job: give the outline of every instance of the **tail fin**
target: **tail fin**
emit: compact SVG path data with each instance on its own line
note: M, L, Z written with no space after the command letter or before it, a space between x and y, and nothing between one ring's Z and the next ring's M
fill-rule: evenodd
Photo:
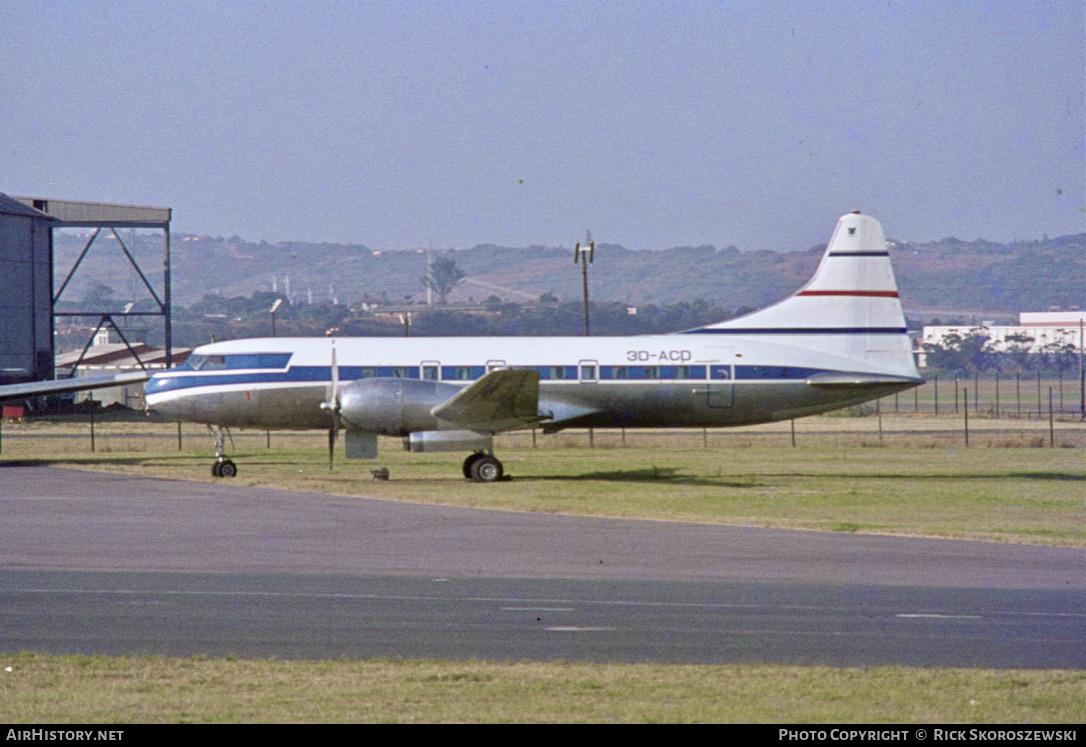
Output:
M792 296L776 304L745 316L689 331L693 333L732 335L764 335L779 343L841 354L873 364L884 370L917 377L903 312L881 223L872 217L853 212L840 218L819 266L810 281Z

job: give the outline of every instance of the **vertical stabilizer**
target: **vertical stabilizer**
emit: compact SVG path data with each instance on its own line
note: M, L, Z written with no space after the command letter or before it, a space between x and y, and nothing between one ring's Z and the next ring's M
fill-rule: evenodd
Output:
M689 333L731 335L763 335L778 343L848 355L906 375L917 376L902 308L882 227L877 219L854 212L840 218L817 270L809 282L792 296L776 304L748 315L694 330Z

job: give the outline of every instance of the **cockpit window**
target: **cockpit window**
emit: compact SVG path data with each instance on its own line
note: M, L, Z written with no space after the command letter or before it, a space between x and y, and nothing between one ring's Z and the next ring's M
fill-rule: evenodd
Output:
M198 370L200 365L206 357L206 356L194 354L190 354L179 368L186 370Z

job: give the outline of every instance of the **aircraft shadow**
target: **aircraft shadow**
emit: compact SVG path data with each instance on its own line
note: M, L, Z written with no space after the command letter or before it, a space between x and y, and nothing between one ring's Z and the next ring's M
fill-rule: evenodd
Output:
M548 475L516 476L512 478L519 482L572 481L602 481L675 484L699 486L744 488L757 487L760 483L749 477L741 482L735 482L736 476L709 477L683 474L677 468L655 467L641 469L594 472L577 475Z

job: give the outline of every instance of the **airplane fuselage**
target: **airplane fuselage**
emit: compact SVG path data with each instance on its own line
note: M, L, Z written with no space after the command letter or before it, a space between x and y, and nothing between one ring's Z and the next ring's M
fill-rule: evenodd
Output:
M814 414L873 399L913 386L918 382L888 381L881 386L816 386L819 375L886 374L885 369L858 365L858 361L806 348L714 333L656 336L532 338L527 346L522 338L336 338L339 378L346 381L380 378L406 391L396 393L404 405L399 427L392 423L382 435L405 435L411 431L438 430L442 425L429 413L433 405L493 369L532 368L540 374L540 427L550 431L566 427L709 427L747 425ZM330 427L331 415L319 406L330 397L332 340L326 338L264 338L218 343L198 348L184 368L155 375L147 387L148 402L157 410L184 420L229 426L280 429Z

